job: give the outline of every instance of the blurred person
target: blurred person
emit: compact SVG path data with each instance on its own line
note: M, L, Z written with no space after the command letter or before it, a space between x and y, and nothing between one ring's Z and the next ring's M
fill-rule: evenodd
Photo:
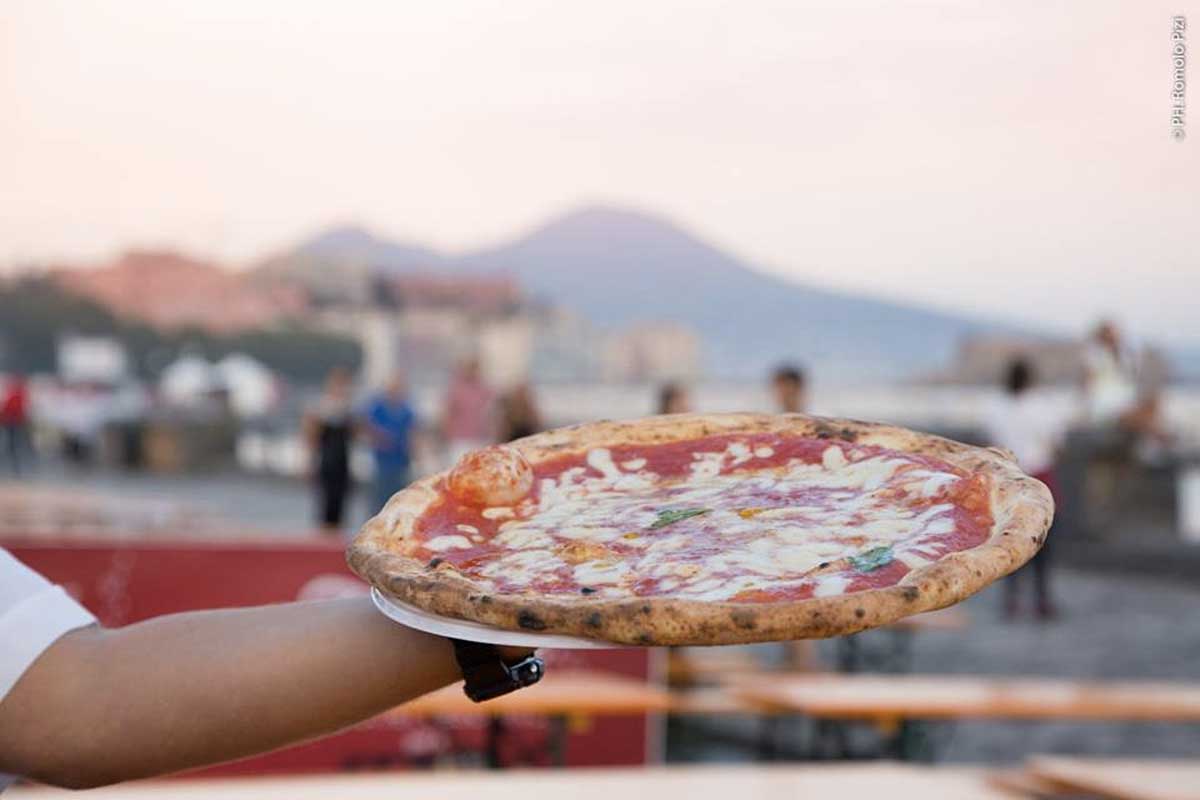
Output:
M807 407L807 380L803 369L795 365L785 364L776 368L772 375L771 384L772 391L779 413L804 413Z
M346 500L352 488L351 463L351 448L355 431L355 421L351 406L351 377L348 370L337 366L328 373L320 399L306 417L304 423L304 434L308 446L317 495L318 521L324 532L334 534L340 531L345 514Z
M24 455L32 453L31 438L29 432L30 422L28 382L24 375L17 374L10 377L0 398L0 433L3 437L5 452L13 474L17 476L21 475Z
M1018 357L1007 366L1003 379L1004 393L988 410L985 420L986 433L990 442L1012 452L1021 468L1028 474L1046 484L1057 501L1059 494L1055 470L1056 455L1065 434L1065 421L1050 412L1031 392L1036 380L1034 368L1029 361ZM1050 620L1056 614L1050 586L1050 563L1055 537L1049 534L1042 548L1029 564L1004 581L1006 618L1015 618L1019 610L1018 588L1032 572L1037 617Z
M1097 325L1085 347L1083 355L1084 365L1083 388L1085 420L1094 425L1110 425L1116 423L1122 414L1131 408L1137 399L1136 383L1132 361L1125 349L1117 326L1110 320L1104 320Z
M58 396L58 415L60 428L62 452L67 463L77 468L87 468L93 465L102 429L106 421L106 392L104 388L95 384L82 383L67 386Z
M1114 322L1104 319L1094 329L1086 341L1082 355L1083 373L1080 397L1082 404L1080 423L1068 435L1057 470L1062 507L1055 517L1061 528L1078 537L1088 535L1103 516L1102 510L1097 510L1094 475L1097 462L1111 466L1128 464L1134 458L1136 435L1125 424L1126 416L1136 405L1138 396L1134 365L1124 345L1121 333Z
M666 414L687 413L692 410L689 396L687 390L681 385L670 381L659 388L658 397L657 414Z
M86 788L168 773L249 756L337 731L464 677L449 640L393 623L378 612L366 596L255 607L196 611L162 616L120 628L106 629L68 594L0 549L0 793L16 775L69 788ZM476 654L511 666L531 653L523 648L500 648Z
M479 359L472 357L462 361L451 380L444 401L441 428L446 439L448 461L454 464L465 453L491 444L491 436L494 428L492 414L494 395L483 379Z
M526 381L513 388L502 396L499 403L498 438L499 442L508 442L531 435L543 430L543 424L531 386Z
M1150 386L1140 392L1136 401L1119 419L1119 426L1133 438L1131 443L1135 457L1145 464L1161 466L1168 463L1172 455L1171 451L1176 439L1175 433L1171 430L1164 416L1162 408L1162 390L1156 386Z
M377 513L392 495L411 482L412 440L418 418L409 399L406 381L402 373L396 373L389 380L384 390L371 397L363 410L363 431L371 447L374 464L374 473L371 492L371 513Z

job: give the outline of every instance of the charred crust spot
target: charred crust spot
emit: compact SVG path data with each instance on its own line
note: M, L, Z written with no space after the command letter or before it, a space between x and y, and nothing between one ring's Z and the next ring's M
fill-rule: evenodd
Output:
M907 586L902 589L902 596L905 601L910 602L917 600L920 595L920 591L918 587L914 586Z
M652 610L650 604L645 604L640 607L641 614L650 614Z
M821 616L821 612L815 610L810 613L810 617L815 620L820 618Z
M815 433L816 438L824 440L824 439L828 439L833 437L833 433L827 429L821 428L823 429L818 429Z
M974 573L976 577L982 577L983 574L981 570L975 570L975 573Z
M639 634L636 638L638 643L642 645L652 645L654 642L653 636L648 633L644 632Z
M581 587L580 592L584 595L588 595L596 593L598 591L594 588L584 586L586 587Z
M731 620L735 626L742 629L751 630L757 627L756 613L750 611L739 610L731 612Z
M443 563L444 559L440 557L433 557L428 563L427 567L431 569L435 568L442 563Z
M861 607L855 609L854 614L856 618L861 619L865 617L865 610Z
M528 610L523 610L519 612L517 620L518 626L524 629L543 631L547 626L543 620Z
M827 568L830 564L831 562L826 561L818 564L818 568L821 569Z
M851 428L846 427L841 429L839 433L840 438L848 442L854 442L858 437L858 432Z
M489 604L493 602L492 597L488 595L484 595L479 598L479 602L482 604Z
M586 618L585 622L589 627L598 628L602 625L602 615L598 612L593 612Z

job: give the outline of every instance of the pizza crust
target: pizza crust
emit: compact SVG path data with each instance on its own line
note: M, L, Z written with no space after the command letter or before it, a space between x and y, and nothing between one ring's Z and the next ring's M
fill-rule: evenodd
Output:
M726 414L686 414L619 422L605 421L552 430L511 443L532 463L602 447L672 442L728 433L778 433L872 445L939 458L972 473L982 473L990 479L993 530L979 546L945 555L936 562L910 570L897 585L840 595L764 603L694 600L653 597L620 600L495 593L464 576L446 562L432 565L409 556L418 546L411 536L417 519L440 498L435 487L445 474L426 477L395 494L379 514L367 522L349 548L346 557L353 570L372 584L406 602L433 613L509 629L579 636L629 645L717 645L839 636L894 622L898 618L955 604L1027 562L1042 546L1053 515L1053 500L1045 485L1020 471L1011 453L997 448L979 448L897 427L859 421L799 415Z

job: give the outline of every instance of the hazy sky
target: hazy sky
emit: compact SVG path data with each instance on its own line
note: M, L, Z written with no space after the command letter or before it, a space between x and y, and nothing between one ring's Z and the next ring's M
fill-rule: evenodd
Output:
M5 0L0 12L0 261L103 257L125 246L170 244L238 264L335 222L358 220L382 233L454 250L491 243L582 203L603 202L656 211L770 270L812 282L918 299L939 306L1026 318L1068 329L1112 311L1143 335L1200 341L1200 1L940 3L654 2L643 0L436 2L95 1ZM1169 138L1170 17L1191 15L1191 140Z

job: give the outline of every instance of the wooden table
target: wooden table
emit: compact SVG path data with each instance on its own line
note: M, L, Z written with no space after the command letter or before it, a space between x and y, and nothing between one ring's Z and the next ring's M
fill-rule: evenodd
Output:
M389 715L411 717L485 716L489 718L484 754L486 763L492 767L500 767L500 742L504 733L504 716L533 715L552 717L551 756L559 766L564 762L567 730L571 721L598 716L636 715L669 711L672 705L670 692L641 680L609 672L582 670L556 670L550 669L540 683L483 703L475 703L465 696L459 682L395 708Z
M671 697L667 691L637 679L613 673L587 670L556 670L550 669L538 684L483 703L475 703L465 696L460 683L433 692L397 708L389 713L401 716L487 715L614 716L668 711L671 705Z
M1039 756L1031 759L1025 771L1034 778L1069 792L1093 794L1114 800L1200 800L1200 760L1103 759Z
M1083 682L1057 679L947 676L773 675L769 681L737 682L730 690L752 701L820 718L876 720L997 718L1012 719L1134 720L1172 722L1200 722L1200 684L1153 682Z
M345 776L313 776L278 779L175 780L130 784L89 792L88 797L97 800L322 800L333 798L340 800L398 800L434 798L441 800L532 800L536 798L566 798L573 800L662 800L667 797L691 800L775 800L798 798L835 797L839 800L1012 800L1011 796L989 787L981 770L966 768L937 768L878 763L862 765L819 765L764 767L703 766L551 771L400 773ZM12 800L48 800L69 795L58 790L18 788L10 790Z

